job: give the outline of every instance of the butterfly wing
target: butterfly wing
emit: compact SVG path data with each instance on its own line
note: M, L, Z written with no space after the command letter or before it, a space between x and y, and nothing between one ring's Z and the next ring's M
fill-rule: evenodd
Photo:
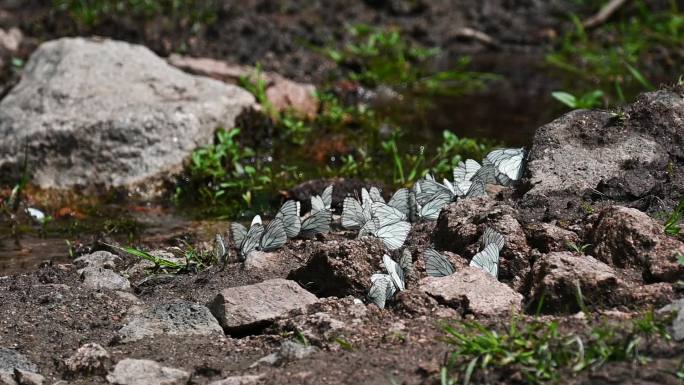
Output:
M344 228L349 229L358 229L362 227L370 218L366 218L364 211L361 205L355 198L351 197L346 197L343 202L343 209L341 219L341 223Z
M403 249L401 257L399 263L400 266L405 275L410 275L413 270L413 261L411 253L408 249Z
M461 162L453 171L454 183L461 182L470 181L481 167L481 165L476 161L472 159L467 159L465 163Z
M465 196L467 198L472 198L484 196L487 196L484 183L480 180L475 180L471 185L468 191Z
M321 199L323 203L323 207L326 209L330 209L332 204L333 185L328 185L324 190L321 196Z
M223 238L220 234L216 233L215 238L213 250L213 257L214 257L216 261L223 261L225 256L227 255L227 249Z
M477 171L471 180L474 181L480 181L485 184L492 184L496 183L496 168L492 162L488 158L484 158L482 163L482 167Z
M399 291L403 291L405 288L404 273L401 268L389 255L385 254L383 257L383 264L391 280L394 285Z
M379 189L376 187L371 187L369 190L369 194L372 202L378 202L385 203L385 201L381 194Z
M455 269L449 260L445 257L433 249L429 248L424 253L425 265L426 271L429 276L436 277L441 277L448 276L454 273Z
M277 249L283 246L287 240L287 234L284 227L282 220L279 218L275 218L270 222L269 222L264 231L260 241L260 249L263 251L272 251Z
M421 192L416 195L418 204L424 205L431 200L436 196L442 194L446 194L450 196L450 200L454 198L454 194L451 189L433 180L424 180L420 182L420 186Z
M395 192L387 204L403 213L407 218L410 212L409 205L409 196L410 194L408 188L401 188Z
M382 227L404 220L406 220L406 216L400 211L384 203L380 202L374 202L371 207L372 217L379 219L379 226Z
M251 221L250 227L256 225L254 224L259 224L263 225L262 220L260 216L261 215L255 215L253 218L252 223Z
M404 221L400 221L377 229L376 236L381 239L386 247L390 250L395 250L403 246L406 239L411 228L410 223Z
M264 226L260 223L256 223L250 227L241 243L239 248L241 260L245 261L244 260L251 251L255 250L259 246L262 235L264 231Z
M317 195L313 195L310 199L311 205L311 213L314 214L320 211L325 210L325 202L324 202L322 197Z
M477 267L487 272L496 278L498 278L499 253L499 249L497 245L493 243L491 243L473 257L470 263L470 267L471 266Z
M320 233L326 233L330 232L330 223L332 220L332 211L328 210L322 210L312 214L308 217L302 221L300 235L304 237L312 237Z
M234 245L237 247L239 247L243 241L247 233L247 228L241 224L236 222L234 222L230 224L230 229Z
M481 244L483 249L490 244L495 244L499 251L503 248L505 243L505 239L502 234L501 234L492 228L488 226L483 233L480 239Z
M281 207L275 217L281 219L284 228L288 239L296 237L299 233L301 228L301 219L300 214L301 206L300 202L292 200L287 200Z
M421 208L419 215L422 218L428 220L437 220L442 208L452 200L452 195L447 193L442 193L435 196Z
M372 218L372 219L366 222L361 228L358 233L357 238L361 238L365 236L377 236L377 232L380 226L379 225L379 220L376 218Z
M388 275L384 274L376 274L371 278L372 284L368 294L368 299L382 309L385 307L386 300L391 296L390 292L392 291L394 285L392 283Z
M503 149L497 149L490 152L486 157L495 167L497 170L511 180L516 181L521 178L524 167L525 152L524 148L507 148Z

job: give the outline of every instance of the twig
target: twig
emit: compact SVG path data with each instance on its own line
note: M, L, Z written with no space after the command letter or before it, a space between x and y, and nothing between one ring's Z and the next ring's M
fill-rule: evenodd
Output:
M481 31L476 30L468 27L463 27L456 31L455 35L456 37L467 38L475 40L480 42L486 45L494 46L498 45L497 41L489 35Z
M585 20L582 23L585 28L593 28L598 26L606 22L619 8L625 4L627 0L611 0L599 10L599 12Z

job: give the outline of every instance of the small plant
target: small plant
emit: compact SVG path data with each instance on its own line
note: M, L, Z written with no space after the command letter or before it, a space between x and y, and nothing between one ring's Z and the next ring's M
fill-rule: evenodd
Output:
M567 241L566 246L570 251L576 252L574 253L584 254L586 250L587 249L592 245L590 244L585 244L579 245L573 242L568 242Z
M353 351L354 349L353 345L348 341L342 337L336 337L335 340L341 348L347 351Z
M395 131L391 138L381 143L382 148L387 155L391 158L393 166L393 182L401 185L414 181L423 176L425 171L420 168L425 160L422 151L419 155L404 154L400 153L397 144L397 140L400 134L399 132Z
M664 230L666 234L670 235L675 236L679 235L681 230L680 225L683 213L684 213L684 195L677 205L669 216L665 223Z
M261 66L258 62L252 74L240 77L238 84L252 94L267 114L273 118L277 118L277 113L274 109L266 93L268 82L262 70Z
M460 162L470 158L479 161L485 157L488 152L498 145L495 143L484 141L480 141L470 138L460 137L450 131L446 130L442 132L442 143L437 149L437 153L432 160L432 169L435 173L442 174L451 174L452 171Z
M552 93L552 97L567 106L573 109L590 109L602 106L603 104L603 92L600 90L595 90L586 93L578 97L570 93L562 91L557 91Z

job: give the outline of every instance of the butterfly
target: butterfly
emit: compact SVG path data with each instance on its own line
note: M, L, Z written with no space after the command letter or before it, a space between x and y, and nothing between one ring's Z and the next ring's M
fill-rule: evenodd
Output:
M314 214L319 211L326 210L331 210L332 199L333 185L329 185L329 186L325 188L323 192L320 196L314 195L310 198L311 204L311 213Z
M322 233L326 233L330 232L330 224L332 220L332 211L326 209L320 210L313 212L309 216L302 220L301 225L300 236L307 238L313 237L317 234Z
M360 238L366 236L373 236L379 238L387 249L391 250L395 250L403 246L411 227L410 223L405 221L400 221L382 226L378 218L371 218L359 231L357 238Z
M487 158L483 158L482 165L477 171L472 178L473 181L479 181L485 184L496 184L497 182L496 174L497 172L496 168L492 162Z
M379 308L383 309L385 306L387 300L393 296L396 290L394 285L391 280L390 276L387 274L374 274L371 278L372 285L367 295L370 301L377 305Z
M371 218L371 214L370 210L366 211L358 200L352 197L346 197L343 202L343 209L341 217L341 223L344 228L349 229L359 229L365 225Z
M383 264L392 282L396 288L400 291L405 290L405 283L404 272L400 265L390 258L392 257L386 254L383 257Z
M283 246L287 240L287 234L285 229L283 225L282 219L278 218L274 218L265 228L259 242L259 250L266 251L272 251L277 249Z
M228 249L226 248L224 240L220 233L215 234L214 246L212 252L213 252L213 256L216 261L221 262L225 266L227 260L229 255Z
M506 148L502 149L496 149L487 154L486 159L490 161L501 175L499 178L500 180L508 183L517 181L521 178L524 168L526 153L525 148Z
M455 270L453 264L444 256L435 250L429 247L424 253L425 265L426 271L429 276L436 277L444 277L453 274Z
M454 183L471 181L477 172L482 166L476 161L471 159L467 159L465 163L461 161L458 166L453 170Z
M473 181L469 189L465 195L466 198L473 198L478 197L487 196L484 182L480 180L477 180Z
M264 232L264 227L260 216L256 215L252 221L249 230L248 230L242 225L238 223L231 223L231 231L234 243L237 247L239 251L239 257L241 261L244 261L249 253L259 247L262 236Z
M413 269L413 261L411 253L407 248L402 251L402 255L399 262L399 265L403 271L406 277L412 273Z
M495 244L500 252L504 246L505 242L504 236L492 228L487 227L480 238L480 242L483 249L490 244Z
M38 223L43 224L48 220L48 218L45 214L45 213L38 209L31 207L27 207L25 210L28 215L35 221Z
M372 218L378 218L380 227L383 227L401 221L407 220L407 215L400 211L384 203L380 202L374 202L371 206L371 214Z
M281 219L284 228L288 239L296 237L299 233L301 228L302 221L300 217L301 204L299 202L291 200L287 200L281 207L278 211L275 217Z
M481 269L487 272L493 276L493 277L498 278L499 252L499 246L495 243L490 243L481 251L474 256L471 261L470 265Z

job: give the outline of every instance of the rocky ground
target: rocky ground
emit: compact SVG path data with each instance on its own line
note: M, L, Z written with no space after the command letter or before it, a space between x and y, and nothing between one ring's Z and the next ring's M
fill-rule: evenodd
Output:
M180 274L152 273L150 263L104 250L84 255L67 264L45 264L39 271L0 278L2 322L0 326L0 365L5 383L36 384L27 378L38 372L49 383L91 384L96 383L132 384L385 383L426 384L439 383L439 371L451 346L443 342L443 324L469 318L495 327L508 326L515 314L559 321L566 331L587 329L597 318L620 323L653 308L681 309L683 267L676 258L684 253L683 239L665 234L662 223L643 212L654 208L643 202L660 202L666 207L673 194L681 194L681 117L684 113L684 88L673 88L643 95L617 119L602 112L572 112L538 130L524 183L481 198L461 200L446 207L436 222L415 225L406 244L417 263L405 290L383 310L365 302L370 275L381 270L382 243L339 231L311 240L294 240L275 253L252 253L246 262ZM564 378L564 383L677 383L675 373L683 354L682 316L669 320L672 340L664 345L649 345L640 353L651 358L648 364L635 367L618 362ZM477 251L479 236L487 225L504 234L507 243L501 253L500 282L466 264ZM426 278L421 253L431 244L447 253L458 273L444 278ZM526 381L496 371L480 381L512 383ZM172 250L159 250L157 255L173 258ZM569 244L589 246L571 252Z

